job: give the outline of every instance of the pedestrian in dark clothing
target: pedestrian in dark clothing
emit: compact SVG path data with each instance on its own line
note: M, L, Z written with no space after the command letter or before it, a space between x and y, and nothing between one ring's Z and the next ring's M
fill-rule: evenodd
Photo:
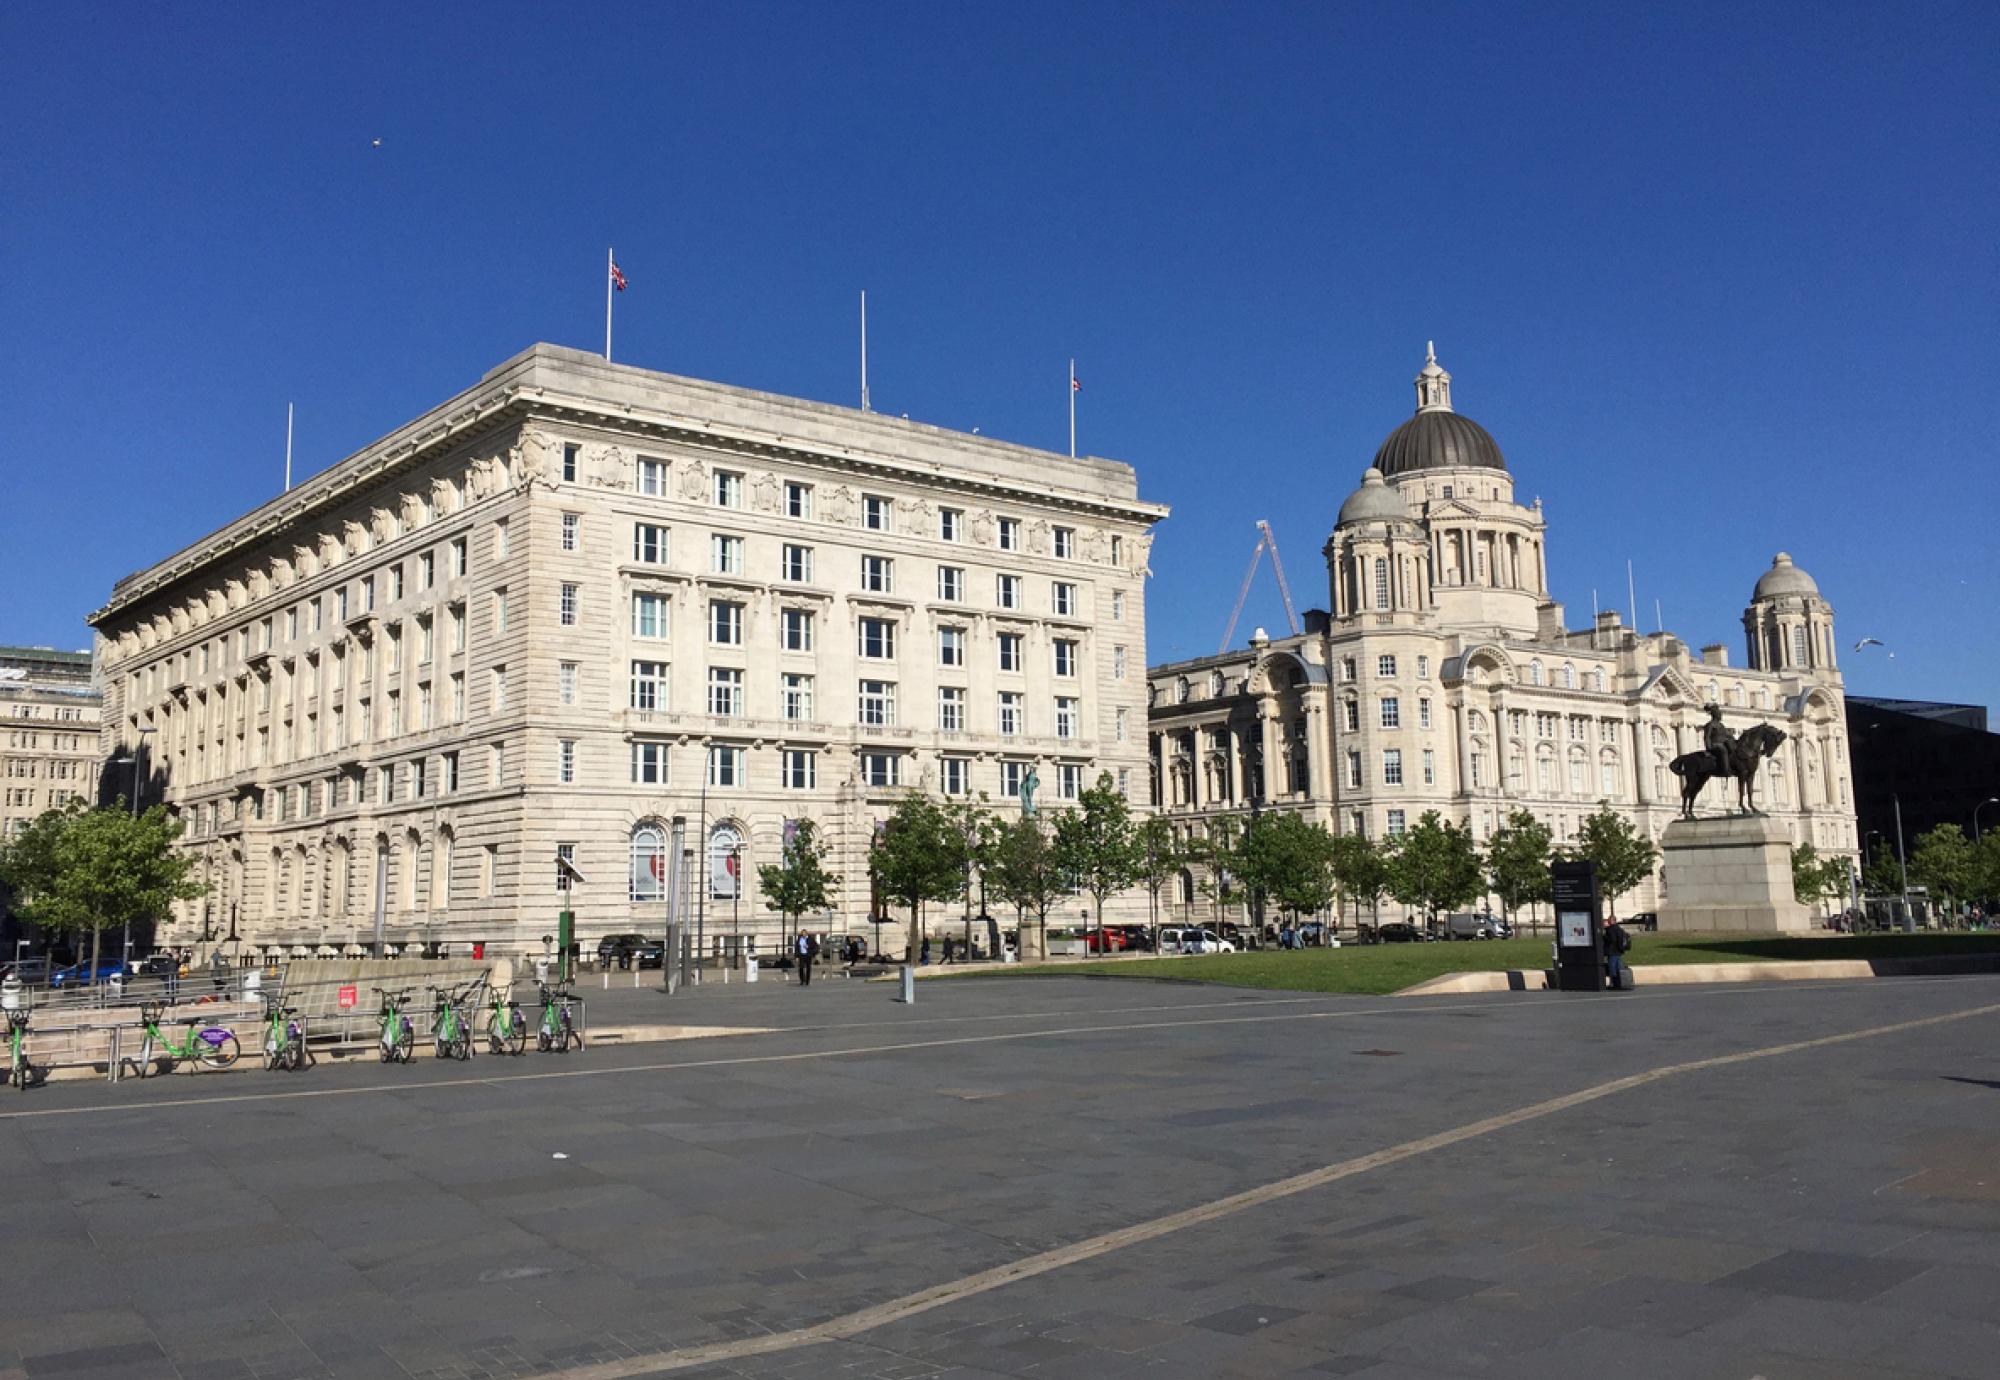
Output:
M924 936L921 941L920 948L920 965L929 965L931 952L931 942L929 936Z
M807 933L800 933L795 940L795 956L799 972L800 986L809 985L811 980L813 960L817 947L813 936Z
M1613 990L1622 990L1621 971L1624 965L1624 956L1631 948L1631 940L1621 923L1613 919L1605 927L1604 938L1606 957L1608 986Z

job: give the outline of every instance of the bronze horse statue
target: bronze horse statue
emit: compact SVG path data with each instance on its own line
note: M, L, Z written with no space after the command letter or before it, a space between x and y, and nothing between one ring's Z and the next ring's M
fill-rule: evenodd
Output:
M1767 724L1756 724L1735 740L1729 751L1730 765L1726 775L1733 777L1739 785L1739 807L1744 814L1762 813L1754 805L1754 783L1761 761L1774 755L1787 737L1784 731ZM1677 756L1669 765L1672 772L1682 778L1683 819L1694 819L1694 803L1703 787L1718 774L1713 756L1706 749Z

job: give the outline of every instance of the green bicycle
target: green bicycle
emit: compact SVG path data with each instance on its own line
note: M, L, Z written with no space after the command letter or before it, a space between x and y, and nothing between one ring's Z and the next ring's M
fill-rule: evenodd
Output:
M46 1081L48 1074L47 1067L33 1065L28 1057L26 1040L30 1022L30 1014L26 1006L6 1011L10 1043L10 1059L8 1082L22 1091Z
M552 988L543 983L540 987L541 1016L537 1034L537 1046L543 1052L565 1053L572 1047L582 1049L584 1044L582 1035L575 1027L572 1005L573 995L568 988Z
M166 1008L165 1003L145 1003L140 1008L145 1033L139 1058L134 1062L140 1078L153 1075L155 1050L165 1055L170 1066L185 1063L215 1070L227 1069L236 1063L241 1053L237 1037L229 1029L190 1017L181 1022L187 1027L178 1041L162 1029L160 1022Z
M491 996L486 1034L490 1052L496 1055L505 1053L518 1056L524 1054L527 1036L527 1022L518 1002L504 997L499 989L493 989Z
M437 1057L470 1060L472 1053L471 1037L461 1005L468 999L468 989L431 987L434 996L433 1013L433 1040Z
M266 1031L263 1050L264 1066L267 1070L279 1069L298 1071L317 1061L306 1046L304 1022L295 1008L283 1006L281 997L266 996L267 1010Z
M381 1063L409 1062L413 1056L414 1032L411 1020L403 1010L413 989L406 988L393 990L376 987L371 990L381 995L382 1002L378 1017L378 1050Z

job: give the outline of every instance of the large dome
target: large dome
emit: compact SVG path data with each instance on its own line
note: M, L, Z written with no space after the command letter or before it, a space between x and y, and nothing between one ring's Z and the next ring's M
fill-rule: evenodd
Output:
M1378 451L1372 465L1389 479L1414 470L1464 467L1507 468L1499 448L1489 433L1477 423L1459 414L1440 410L1419 412L1390 434Z
M1816 583L1808 573L1795 565L1790 554L1782 551L1775 556L1771 568L1760 577L1753 592L1753 601L1791 595L1818 595L1819 591Z
M1408 511L1400 494L1386 485L1380 471L1371 467L1363 473L1361 486L1348 496L1341 506L1336 522L1337 527L1368 521L1402 521L1408 519Z

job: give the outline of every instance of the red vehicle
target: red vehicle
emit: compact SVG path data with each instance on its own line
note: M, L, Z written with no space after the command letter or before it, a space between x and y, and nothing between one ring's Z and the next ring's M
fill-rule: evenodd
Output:
M1127 936L1117 927L1107 927L1101 930L1094 928L1082 932L1087 953L1115 953L1124 951L1128 946Z

